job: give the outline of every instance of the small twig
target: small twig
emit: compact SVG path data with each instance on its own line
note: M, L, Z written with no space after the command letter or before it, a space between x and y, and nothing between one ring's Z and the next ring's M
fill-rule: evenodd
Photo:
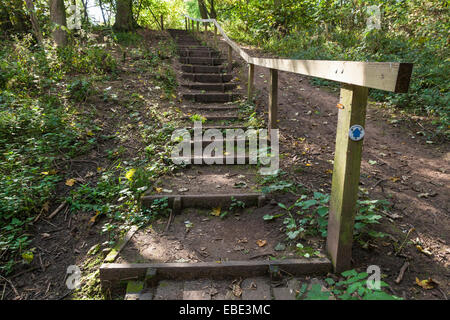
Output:
M36 267L33 267L29 269L25 270L15 274L14 275L9 278L12 279L24 274L35 270L39 268L40 267L34 266Z
M442 294L445 300L448 300L448 298L444 291L440 288L437 289L442 293Z
M4 278L4 277L0 275L0 279L1 278L9 284L13 290L16 295L16 297L19 297L20 299L20 296L17 290L11 281L6 278Z
M173 214L173 210L171 210L170 213L169 219L165 228L164 234L165 232L166 234L170 226Z
M396 251L395 255L398 255L400 253L408 239L408 238L411 233L411 232L415 230L415 228L411 228L408 232L403 242L400 246Z
M248 258L251 260L251 259L255 259L260 257L267 256L271 255L271 256L275 255L274 252L268 252L270 253L265 253L254 255Z
M65 201L62 202L55 211L48 216L48 219L51 219L59 213L67 203L66 199Z
M398 284L402 281L404 274L406 270L409 266L409 262L405 262L401 268L399 272L399 273L398 277L393 281L397 284Z
M58 298L58 300L62 300L68 296L73 293L73 290L71 290L62 296Z
M56 228L58 227L58 226L54 224L43 218L42 219L43 221Z
M44 273L45 270L45 267L42 260L41 253L38 254L40 255L38 255L41 268L41 269Z
M372 190L376 188L376 186L378 186L381 182L385 181L385 179L381 179L377 181L371 188Z

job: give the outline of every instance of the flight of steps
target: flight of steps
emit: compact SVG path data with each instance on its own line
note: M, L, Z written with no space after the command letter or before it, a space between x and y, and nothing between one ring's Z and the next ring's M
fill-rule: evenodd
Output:
M212 48L203 45L188 32L181 30L169 30L178 47L181 77L181 94L184 104L182 108L185 115L186 128L193 125L188 114L200 114L207 119L203 125L203 129L214 128L222 129L227 128L247 128L244 124L245 119L240 119L238 115L238 106L232 103L240 96L235 92L239 84L233 82L232 67L222 59L220 53ZM251 300L294 299L300 283L297 279L286 280L282 283L273 283L268 273L267 277L246 278L237 283L234 279L224 280L203 279L179 280L159 280L155 283L132 281L128 282L127 292L124 299L131 300L234 300L238 299ZM181 202L197 207L223 205L230 204L232 200L232 194L217 194L207 195L210 191L206 185L204 193L199 195L179 194L154 194L148 193L143 199L143 204L151 203L154 199L169 195L169 205L179 210ZM240 189L241 195L233 195L252 206L261 206L265 198L261 193L247 194ZM211 165L218 171L222 165Z

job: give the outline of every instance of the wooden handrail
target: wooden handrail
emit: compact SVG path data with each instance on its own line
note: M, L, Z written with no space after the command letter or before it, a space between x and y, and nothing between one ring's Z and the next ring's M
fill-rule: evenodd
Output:
M248 63L267 68L290 72L334 81L387 91L399 93L404 93L408 91L413 64L409 63L393 62L367 62L345 61L313 60L286 59L276 58L265 58L249 56L240 46L230 39L215 19L196 19L186 15L187 18L193 21L211 23L215 25L225 41L235 51Z

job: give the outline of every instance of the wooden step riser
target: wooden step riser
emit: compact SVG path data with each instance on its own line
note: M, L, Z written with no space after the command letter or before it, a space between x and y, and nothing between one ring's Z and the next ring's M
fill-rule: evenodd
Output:
M224 92L229 91L235 89L237 85L235 84L184 84L181 86L194 90L215 91Z
M215 74L221 74L227 71L227 69L220 66L214 66L186 65L182 65L180 69L184 72L191 73L197 73L204 74L208 73Z
M209 209L219 207L229 207L233 202L233 198L237 201L241 201L245 203L246 207L254 207L252 206L262 207L266 202L266 198L263 194L257 193L238 193L234 194L209 194L187 195L182 194L180 195L165 194L151 195L145 195L141 198L141 202L144 207L148 207L152 205L154 200L167 197L168 199L169 206L174 209L175 213L179 213L183 208L200 208Z
M216 116L207 116L205 117L207 122L220 121L224 120L228 120L235 121L240 120L239 116L235 115L218 115ZM186 120L191 120L190 117L191 116L185 116L181 119Z
M188 73L182 73L182 78L186 79L192 82L213 83L225 83L231 81L233 76L230 74L208 74Z
M210 103L213 102L232 102L237 100L241 97L237 94L219 93L199 93L201 94L195 93L187 93L183 94L183 99L196 102Z
M183 57L179 59L180 63L185 64L200 65L204 65L217 66L222 64L226 61L224 59L216 58L209 58L193 57L183 58Z
M203 105L205 106L199 105L195 105L197 106L187 106L182 109L195 110L199 110L218 111L224 111L239 110L239 107L235 106L226 106L228 105L220 106L215 106Z
M266 276L270 275L271 270L281 270L292 276L319 275L325 275L332 271L332 265L329 259L325 258L303 258L301 259L263 260L241 261L203 262L193 263L121 263L103 264L100 268L100 277L102 289L123 286L131 279L146 280L146 275L149 270L155 271L155 276L151 276L151 281L167 279L182 280L189 280L209 278L210 279L230 279L261 276Z
M216 58L220 56L221 55L217 52L211 51L183 51L179 52L179 54L180 57L199 57Z

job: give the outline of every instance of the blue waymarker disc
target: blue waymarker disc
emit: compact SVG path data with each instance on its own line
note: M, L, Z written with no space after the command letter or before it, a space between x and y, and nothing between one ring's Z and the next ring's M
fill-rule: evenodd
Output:
M365 134L365 132L364 128L360 125L354 125L350 127L349 134L349 138L354 141L357 141L362 140Z

